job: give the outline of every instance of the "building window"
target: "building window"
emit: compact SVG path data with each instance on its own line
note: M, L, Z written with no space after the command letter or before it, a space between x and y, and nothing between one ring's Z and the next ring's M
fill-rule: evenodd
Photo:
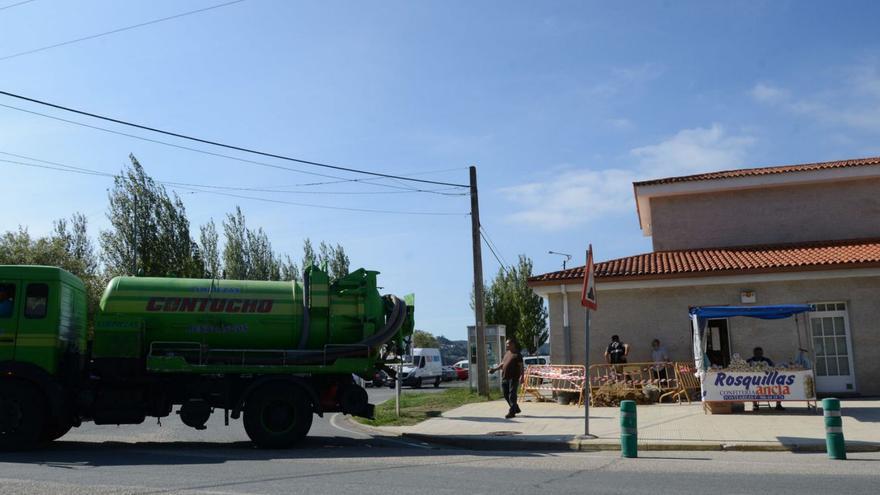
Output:
M49 292L48 285L40 283L35 284L28 284L26 292L24 317L30 319L40 319L45 317L47 313L48 293Z

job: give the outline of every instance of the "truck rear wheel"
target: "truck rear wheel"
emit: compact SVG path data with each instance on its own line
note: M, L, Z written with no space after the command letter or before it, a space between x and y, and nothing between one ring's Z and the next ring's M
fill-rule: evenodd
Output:
M44 426L43 433L43 440L50 442L59 439L69 432L73 426L69 422L61 423L49 422Z
M311 426L313 418L313 411L304 391L295 386L280 384L267 384L259 388L248 397L244 410L244 427L249 437L258 447L274 449L290 447L305 437Z
M414 388L418 389L422 387L422 378L420 377L419 379L418 377L414 383L413 388Z
M435 380L434 385L433 383L434 388L439 388L441 380L441 377L437 377Z
M31 385L20 381L5 381L0 383L0 451L25 450L39 445L43 439L43 430L46 418L46 402L41 392Z

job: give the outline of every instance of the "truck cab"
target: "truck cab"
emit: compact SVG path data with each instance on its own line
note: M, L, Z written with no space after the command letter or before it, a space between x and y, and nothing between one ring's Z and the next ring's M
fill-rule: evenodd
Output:
M82 370L87 338L86 325L86 298L84 285L77 277L60 268L37 266L0 266L0 367L35 368L51 376Z
M77 277L60 268L39 266L0 266L0 434L6 437L21 436L23 441L35 436L51 439L67 431L73 423L69 406L72 401L73 386L80 378L85 365L87 343L85 286Z

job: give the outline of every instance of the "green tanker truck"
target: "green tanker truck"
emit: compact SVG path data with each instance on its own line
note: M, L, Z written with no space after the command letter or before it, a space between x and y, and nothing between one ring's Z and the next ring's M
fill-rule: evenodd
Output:
M364 389L355 383L353 375L372 377L378 367L390 371L384 363L389 353L398 354L413 329L413 302L377 292L376 272L360 269L332 281L325 271L313 266L305 269L302 281L284 282L115 277L105 290L90 333L87 328L85 286L81 280L61 268L42 266L0 266L0 451L42 446L87 421L102 425L140 424L148 417L169 417L175 405L184 424L202 430L213 413L222 410L225 420L242 418L246 432L258 447L283 449L307 435L314 415L335 412L372 418L373 408Z

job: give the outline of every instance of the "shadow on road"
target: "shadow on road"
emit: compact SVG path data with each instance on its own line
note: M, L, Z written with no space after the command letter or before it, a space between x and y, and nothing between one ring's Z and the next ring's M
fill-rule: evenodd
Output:
M302 444L289 449L267 450L257 449L249 442L142 442L128 443L108 441L102 442L57 441L40 450L21 452L0 452L0 463L15 463L34 464L73 469L84 467L117 466L177 465L220 464L231 461L322 459L410 457L451 456L459 455L478 456L530 456L539 454L507 452L497 453L483 452L441 447L419 447L399 441L378 438L360 439L341 437L318 437L307 437Z

